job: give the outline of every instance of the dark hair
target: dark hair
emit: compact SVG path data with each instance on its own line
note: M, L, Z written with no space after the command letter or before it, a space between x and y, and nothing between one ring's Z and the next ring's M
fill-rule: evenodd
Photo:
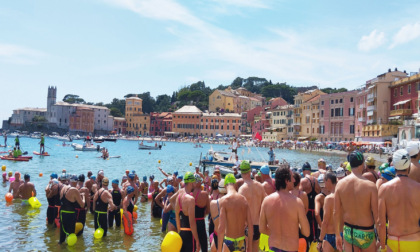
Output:
M294 185L295 188L298 184L299 185L301 178L299 173L295 172L293 172L293 176L295 180Z
M285 189L287 185L287 181L291 181L291 178L290 169L289 165L282 165L278 168L277 169L275 175L275 182L276 190Z
M409 157L411 158L417 158L418 156L418 154L411 156Z
M388 161L389 165L393 160L393 157L391 156L388 157Z
M337 178L335 173L331 171L327 171L329 172L326 172L325 177L325 181L330 180L334 186L337 182Z

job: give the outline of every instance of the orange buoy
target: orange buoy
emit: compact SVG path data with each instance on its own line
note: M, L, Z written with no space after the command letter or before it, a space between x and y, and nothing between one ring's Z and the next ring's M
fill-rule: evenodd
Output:
M11 203L13 199L13 195L11 193L7 193L5 196L5 198L6 202Z

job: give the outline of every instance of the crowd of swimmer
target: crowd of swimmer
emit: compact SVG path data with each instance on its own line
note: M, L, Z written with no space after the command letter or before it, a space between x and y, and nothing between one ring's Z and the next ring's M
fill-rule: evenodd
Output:
M188 172L179 177L176 171L170 174L158 168L166 178L162 182L154 181L154 176L139 178L134 171L126 171L121 182L117 179L110 181L104 175L104 171L99 171L95 177L90 171L85 179L84 175L68 175L64 170L61 176L52 173L50 182L45 189L48 201L47 219L49 225L55 225L60 228L60 243L64 242L67 236L75 232L76 221L85 225L87 211L93 212L95 229L102 228L106 237L108 227L123 225L126 235L133 235L134 209L138 201L143 202L150 200L152 218L162 219L162 232L173 231L178 232L182 240L181 252L210 251L259 251L261 234L269 236L266 249L270 251L307 251L316 246L319 251L390 251L420 251L420 174L420 142L409 142L406 148L397 151L376 171L375 160L357 151L351 152L338 169L333 172L322 158L318 162L318 171L313 173L309 163L304 163L300 172L292 172L288 163L282 163L272 176L269 166L262 166L259 171L252 170L249 161L240 162L239 169L241 173L229 174L223 179L217 166L211 176L208 171L201 173L198 166L194 172ZM9 192L13 192L15 198L27 199L37 194L28 174L21 181L20 173L16 172L14 181L10 185ZM84 233L82 227L76 235ZM207 228L205 218L210 220Z

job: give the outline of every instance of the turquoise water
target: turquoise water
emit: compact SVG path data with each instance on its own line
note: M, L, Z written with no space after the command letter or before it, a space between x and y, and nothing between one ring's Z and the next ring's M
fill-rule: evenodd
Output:
M60 141L46 137L46 150L52 155L48 157L33 156L33 160L26 162L15 162L0 160L0 166L6 165L8 171L19 171L23 174L27 173L31 175L31 180L35 185L42 208L34 210L29 207L22 207L19 200L14 200L13 204L7 205L3 196L7 193L9 184L3 184L0 188L0 211L3 216L0 220L0 242L2 250L18 251L39 250L89 251L96 250L121 250L160 251L160 243L165 235L160 232L159 220L152 219L150 213L150 203L139 203L139 218L134 227L134 236L126 236L120 228L113 228L108 231L108 236L98 241L93 238L94 229L92 214L87 215L86 229L74 247L70 248L65 245L58 246L59 230L46 226L46 216L47 202L44 190L49 180L49 175L53 172L60 174L62 169L66 169L67 173L74 174L86 173L91 170L94 174L102 169L110 180L117 178L121 181L122 176L126 170L135 170L139 177L154 174L156 178L160 180L164 178L157 168L159 164L165 171L170 172L177 170L182 174L193 169L189 165L190 161L194 167L199 163L200 153L204 156L211 146L207 144L202 144L203 148L194 148L192 143L184 143L166 142L161 151L151 151L137 150L138 142L132 141L119 140L115 143L111 142L105 142L99 145L108 148L110 156L121 155L121 158L105 160L96 157L101 156L96 152L84 152L74 151L71 146L62 147ZM300 166L307 160L314 166L321 156L336 168L344 157L327 153L308 152L285 150L275 150L276 159L283 158L291 162L292 166ZM241 147L238 151L239 158L260 161L268 158L267 148ZM21 148L32 156L32 151L39 151L39 139L21 138ZM214 150L223 150L228 151L228 146L222 145L212 145ZM38 176L40 172L44 174L43 178ZM14 140L9 137L9 145ZM0 148L0 152L7 149ZM81 144L83 141L74 141ZM0 138L0 144L4 140Z

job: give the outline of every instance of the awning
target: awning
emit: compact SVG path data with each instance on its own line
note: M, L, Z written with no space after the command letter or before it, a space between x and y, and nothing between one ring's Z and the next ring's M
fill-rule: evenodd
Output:
M398 119L401 117L399 116L392 116L394 117L389 117L389 120L393 120Z
M372 85L368 87L368 90L375 87L375 85Z
M298 137L298 140L304 140L310 138L308 137Z
M372 111L368 111L367 114L367 116L373 116L374 112Z
M410 99L402 101L401 101L394 104L393 106L395 106L407 103L408 102L412 100Z

